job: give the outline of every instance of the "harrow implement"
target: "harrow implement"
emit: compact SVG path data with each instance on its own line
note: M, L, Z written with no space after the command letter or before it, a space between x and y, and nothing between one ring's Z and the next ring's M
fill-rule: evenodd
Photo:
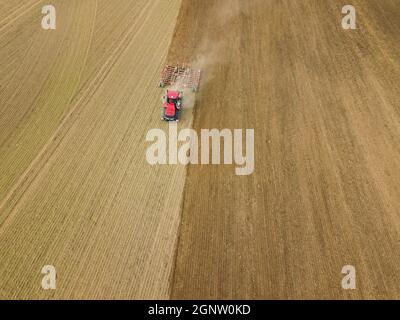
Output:
M160 87L173 86L177 86L179 89L188 88L192 89L195 93L199 88L200 81L201 75L201 70L194 70L191 66L186 64L180 65L169 65L165 66L161 75L160 83Z

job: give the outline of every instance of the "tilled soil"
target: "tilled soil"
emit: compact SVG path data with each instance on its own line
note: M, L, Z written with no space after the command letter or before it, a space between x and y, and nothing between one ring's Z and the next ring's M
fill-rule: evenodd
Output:
M400 11L397 1L352 1L358 12L358 30L346 31L341 28L343 1L293 0L241 1L187 1L183 3L169 59L200 62L211 78L203 86L195 110L194 128L198 131L204 128L253 128L255 132L255 172L249 176L236 177L233 166L190 166L186 182L179 241L171 294L174 299L217 299L270 298L285 299L400 298L400 89ZM357 290L343 291L341 270L346 264L356 267ZM183 49L177 45L184 42Z

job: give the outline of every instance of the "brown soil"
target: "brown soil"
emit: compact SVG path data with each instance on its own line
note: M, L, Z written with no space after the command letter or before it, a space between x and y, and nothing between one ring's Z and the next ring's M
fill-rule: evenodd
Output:
M344 31L340 26L343 1L293 0L247 1L188 1L183 2L169 60L201 61L210 78L203 86L195 110L194 128L255 128L255 173L246 177L235 176L233 166L189 166L185 190L179 241L171 296L178 299L287 298L400 298L400 95L400 11L396 0L372 1L352 1L358 11L358 31ZM342 267L348 264L355 265L357 272L357 290L347 291L341 289Z

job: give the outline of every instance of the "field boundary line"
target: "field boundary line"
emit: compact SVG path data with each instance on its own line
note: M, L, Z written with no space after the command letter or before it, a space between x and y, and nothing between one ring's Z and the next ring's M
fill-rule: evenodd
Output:
M179 249L179 244L181 240L182 226L184 212L186 192L185 193L187 183L190 165L186 165L184 171L184 180L179 209L178 225L176 241L174 245L173 258L171 269L171 273L169 277L168 299L172 299L175 284L176 276L176 269L178 257ZM180 10L178 14L174 32L169 49L173 48L174 42L179 42L178 34L177 33L179 24L181 20L180 17L184 14L183 9L184 4L184 0L182 0ZM192 115L188 128L193 129L195 118L197 113L195 108L193 108ZM167 62L170 58L171 51L167 54Z

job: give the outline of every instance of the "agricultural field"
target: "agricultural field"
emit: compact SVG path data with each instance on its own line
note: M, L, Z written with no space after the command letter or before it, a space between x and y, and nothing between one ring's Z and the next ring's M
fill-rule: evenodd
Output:
M0 2L0 299L400 299L400 22L400 8L397 0L355 0L351 3L357 10L357 30L343 30L341 24L343 1L302 0L150 0L50 0L57 11L57 30L43 30L40 24L47 1L8 0ZM163 91L157 85L164 65L187 62L203 72L199 93L189 93L178 128L207 129L254 129L254 171L247 175L236 176L234 165L178 164L152 165L145 159L149 144L145 137L151 129L169 130L169 124L160 120ZM57 290L43 290L41 270L47 264L57 269ZM352 265L357 271L357 289L345 290L341 287L342 267Z

